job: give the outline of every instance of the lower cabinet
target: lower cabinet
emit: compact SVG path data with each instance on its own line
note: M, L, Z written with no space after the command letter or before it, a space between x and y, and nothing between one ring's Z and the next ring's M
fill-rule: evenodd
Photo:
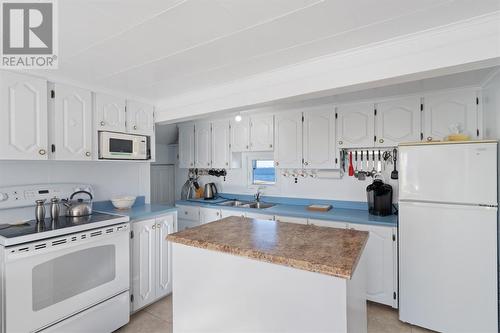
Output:
M220 209L212 208L202 208L204 207L200 208L200 224L204 224L216 221L220 219L221 219L221 213Z
M131 223L132 228L131 245L131 311L136 311L141 308L172 292L172 274L171 243L166 240L167 235L176 231L177 219L177 213L164 215L151 219Z
M347 228L369 232L369 238L365 249L365 253L367 257L367 272L368 276L367 283L367 299L371 301L391 306L395 308L398 308L397 295L397 255L396 228L379 226L332 221L310 219L309 223L314 225L346 229Z

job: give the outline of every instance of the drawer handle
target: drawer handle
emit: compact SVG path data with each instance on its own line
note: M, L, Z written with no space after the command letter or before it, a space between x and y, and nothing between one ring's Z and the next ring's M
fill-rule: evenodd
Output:
M46 150L45 149L41 149L38 151L40 155L45 155L46 154Z

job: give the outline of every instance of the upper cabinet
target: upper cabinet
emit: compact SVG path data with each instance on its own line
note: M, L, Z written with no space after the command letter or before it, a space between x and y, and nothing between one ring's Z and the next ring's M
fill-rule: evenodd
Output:
M376 113L375 122L376 136L375 147L386 147L395 146L402 142L413 142L421 140L421 97L408 97L405 98L381 102L375 105Z
M250 121L249 117L244 116L240 121L231 120L230 123L231 150L233 152L244 152L250 150Z
M95 119L96 129L99 131L105 131L126 132L126 122L125 99L124 99L109 95L100 93L95 93Z
M59 160L92 160L92 104L91 91L63 84L54 84L53 97L53 117L51 116L50 136L51 138L51 158Z
M303 161L304 168L326 169L335 168L336 164L335 139L335 114L334 109L330 104L325 106L315 107L310 109L303 113Z
M250 117L250 151L274 151L274 115L264 114L266 115L255 115Z
M179 156L179 168L193 168L195 160L195 128L193 122L188 124L182 124L178 126L179 132L178 152Z
M218 120L212 122L211 135L212 156L211 161L211 168L229 168L230 164L230 158L231 154L230 149L230 139L229 120Z
M211 168L211 122L197 122L195 125L195 146L194 144L195 152L195 168Z
M374 103L357 103L355 104L340 105L336 107L337 129L337 148L348 148L373 147L375 134L374 133Z
M302 111L294 111L292 112L283 112L276 115L275 137L276 145L274 156L276 166L280 168L298 168L302 167Z
M0 159L17 159L46 160L48 157L48 139L47 86L48 81L20 74L2 71L0 74L0 89L1 97L0 104L1 108L0 117Z
M424 112L423 116L424 124L424 140L429 141L441 140L452 133L452 128L457 126L466 134L475 139L482 139L482 129L478 121L480 112L478 95L476 89L463 89L453 91L435 94L429 94L424 97Z
M126 115L126 128L129 133L133 134L137 134L150 136L154 136L154 113L153 106L133 101L127 100Z

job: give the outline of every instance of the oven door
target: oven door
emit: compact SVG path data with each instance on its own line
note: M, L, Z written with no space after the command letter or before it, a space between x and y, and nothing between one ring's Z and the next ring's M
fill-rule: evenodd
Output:
M129 223L107 227L26 244L5 249L5 276L3 288L5 297L5 332L32 332L60 321L129 289Z

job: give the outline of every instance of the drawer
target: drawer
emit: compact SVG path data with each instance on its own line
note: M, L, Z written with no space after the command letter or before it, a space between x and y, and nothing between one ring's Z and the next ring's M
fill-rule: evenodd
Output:
M196 206L177 206L178 210L178 218L181 219L195 221L199 221L200 215L199 217L200 208Z

